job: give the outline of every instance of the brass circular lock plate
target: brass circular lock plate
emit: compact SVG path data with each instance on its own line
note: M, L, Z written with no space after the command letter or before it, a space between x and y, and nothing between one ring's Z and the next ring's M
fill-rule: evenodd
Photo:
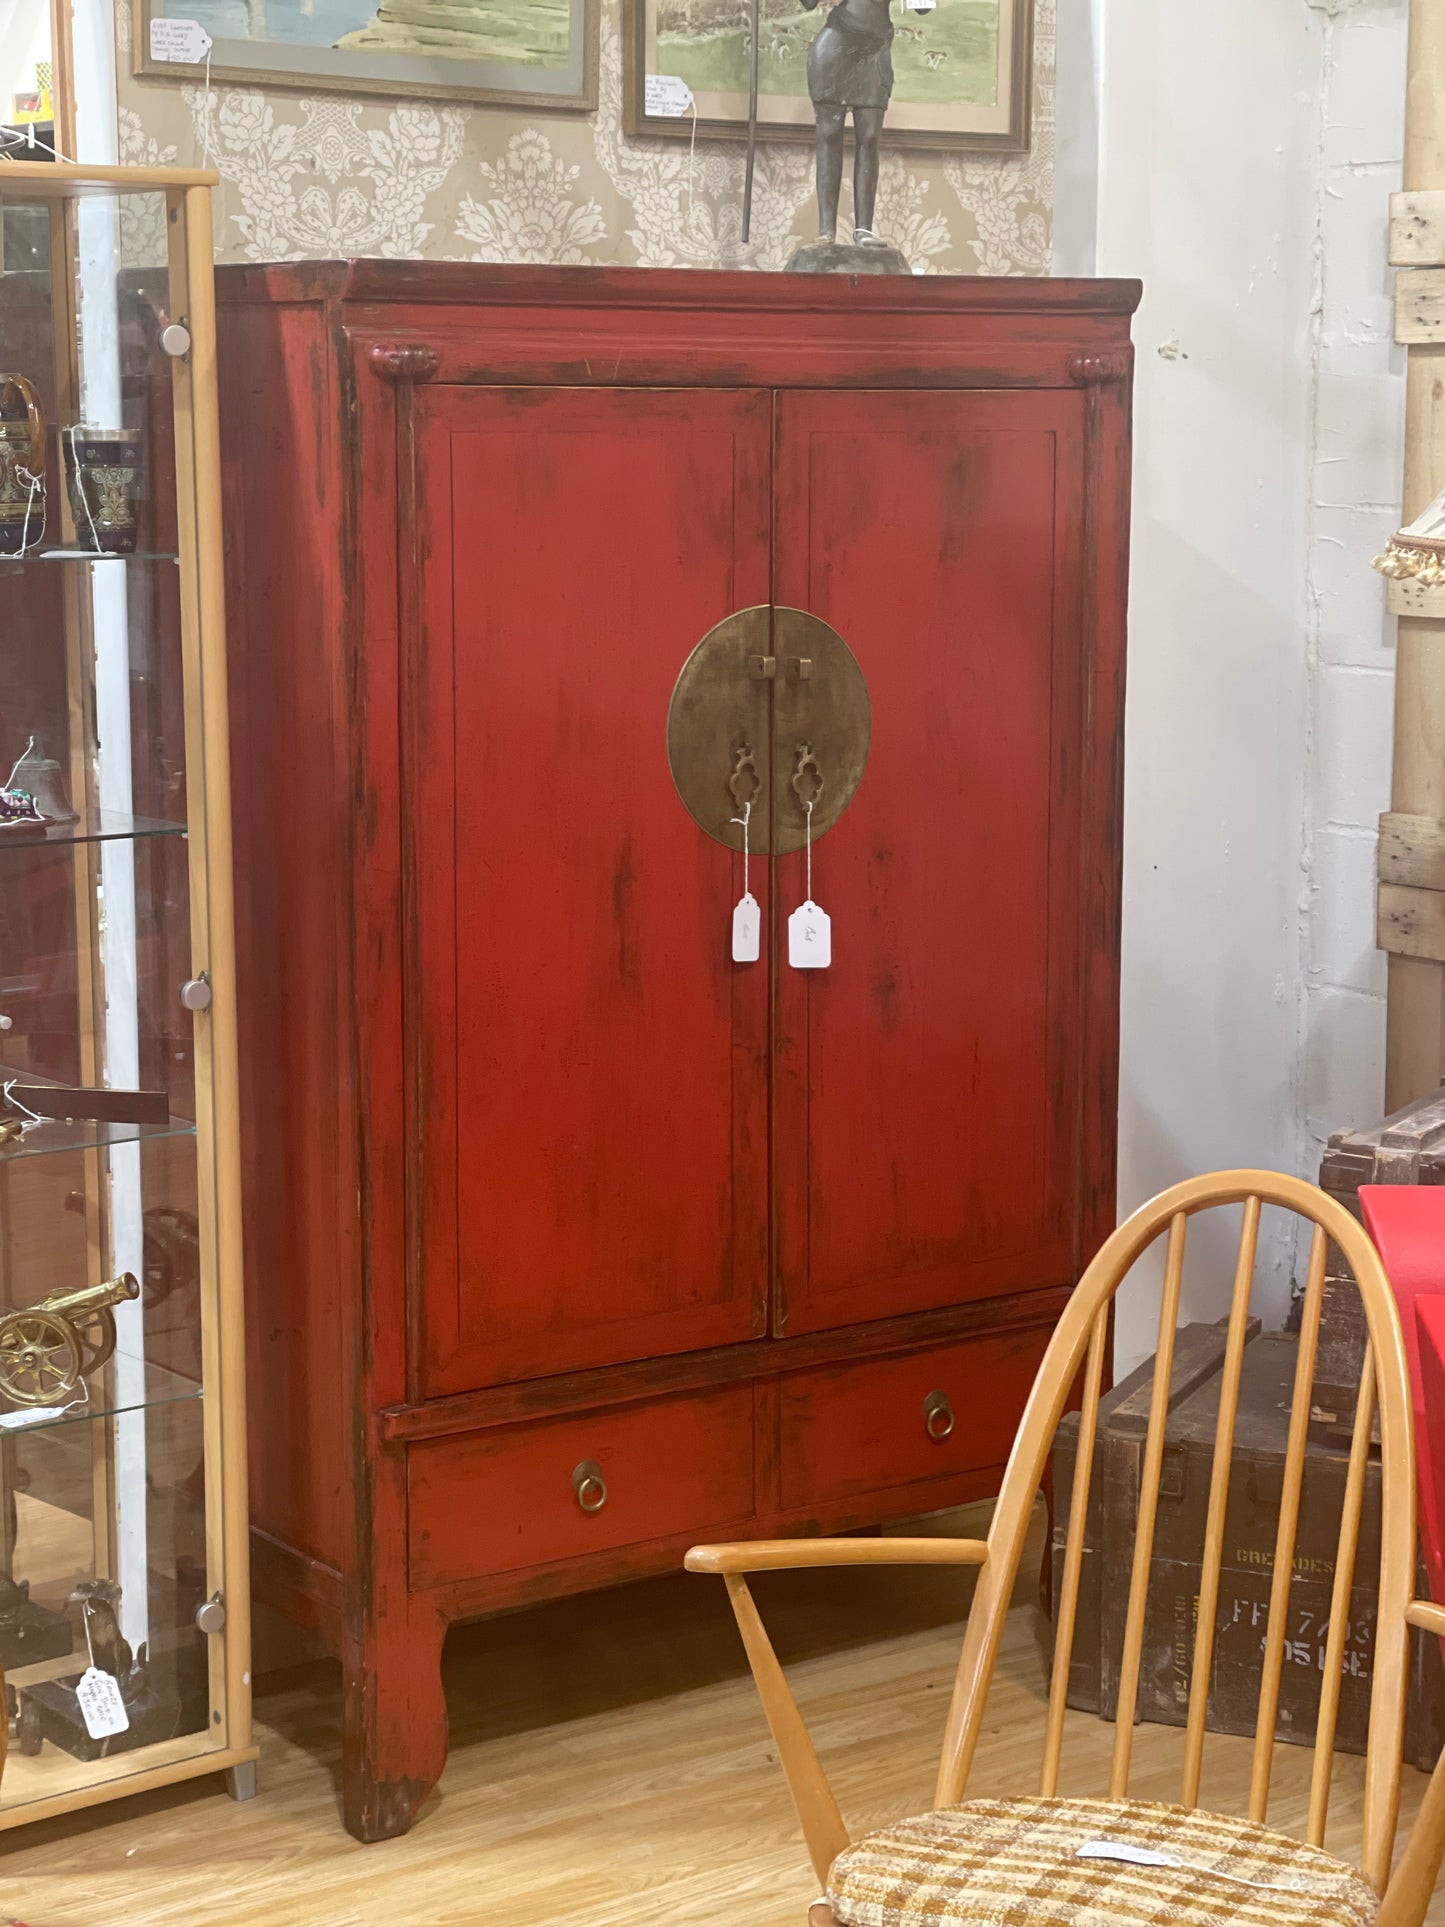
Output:
M871 703L861 668L844 639L820 618L797 609L764 605L730 614L698 643L681 670L667 712L667 750L674 783L688 813L708 835L731 849L741 850L743 803L750 800L749 841L752 852L783 854L803 848L807 824L806 800L813 800L812 834L815 841L838 821L853 798L866 766L871 732Z

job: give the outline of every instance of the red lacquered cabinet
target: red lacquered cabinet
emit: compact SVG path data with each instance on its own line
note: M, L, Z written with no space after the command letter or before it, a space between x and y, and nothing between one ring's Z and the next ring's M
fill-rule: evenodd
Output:
M439 1651L451 1621L668 1568L696 1538L858 1528L992 1492L1053 1319L1113 1216L1131 283L827 278L365 262L228 269L218 275L236 789L255 1570L262 1593L327 1634L344 1661L346 1822L364 1839L403 1831L443 1768L447 1736ZM824 619L851 647L872 707L868 764L848 809L814 844L812 894L832 915L832 965L793 969L785 924L807 891L804 851L750 858L764 935L758 962L733 963L728 939L743 859L692 820L668 767L668 702L693 645L729 615L786 608ZM796 749L762 679L810 676L811 657L755 657L761 760L777 756L774 810ZM719 732L719 783L739 748Z

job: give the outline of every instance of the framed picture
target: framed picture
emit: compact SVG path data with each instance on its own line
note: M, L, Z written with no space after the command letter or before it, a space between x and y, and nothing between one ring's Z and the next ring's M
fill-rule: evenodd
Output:
M915 147L1020 152L1028 150L1032 76L1032 0L891 0L893 89L885 124L885 140ZM693 111L678 111L679 81L691 92L699 135L746 136L752 0L625 0L626 66L623 115L627 132L693 137ZM807 86L807 55L813 39L831 9L829 0L808 11L801 0L756 0L759 13L759 133L766 138L812 138L813 110Z
M519 107L587 111L597 107L598 0L132 0L134 69L137 74L195 81L199 64L184 44L185 23L196 22L210 36L211 79L271 86L449 98Z

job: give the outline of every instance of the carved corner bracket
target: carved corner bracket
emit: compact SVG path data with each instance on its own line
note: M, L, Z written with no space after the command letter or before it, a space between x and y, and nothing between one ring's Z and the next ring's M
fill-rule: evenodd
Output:
M1071 357L1067 365L1068 377L1079 386L1096 387L1122 382L1128 378L1131 365L1131 354L1128 349L1088 354L1079 354Z
M435 376L440 366L440 353L424 343L384 343L373 346L370 352L370 361L373 369L380 378L393 384L427 382Z

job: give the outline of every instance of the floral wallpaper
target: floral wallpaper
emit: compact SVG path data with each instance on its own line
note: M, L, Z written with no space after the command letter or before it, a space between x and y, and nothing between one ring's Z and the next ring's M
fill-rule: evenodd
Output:
M131 0L116 0L122 160L213 165L223 177L215 205L219 260L257 260L354 255L504 261L778 269L813 229L811 148L769 143L759 148L751 241L741 243L742 144L630 139L623 134L620 0L603 0L599 109L587 117L437 103L141 80L130 75ZM1045 274L1048 270L1054 142L1054 0L1036 0L1033 149L1019 157L885 150L876 227L924 273Z

